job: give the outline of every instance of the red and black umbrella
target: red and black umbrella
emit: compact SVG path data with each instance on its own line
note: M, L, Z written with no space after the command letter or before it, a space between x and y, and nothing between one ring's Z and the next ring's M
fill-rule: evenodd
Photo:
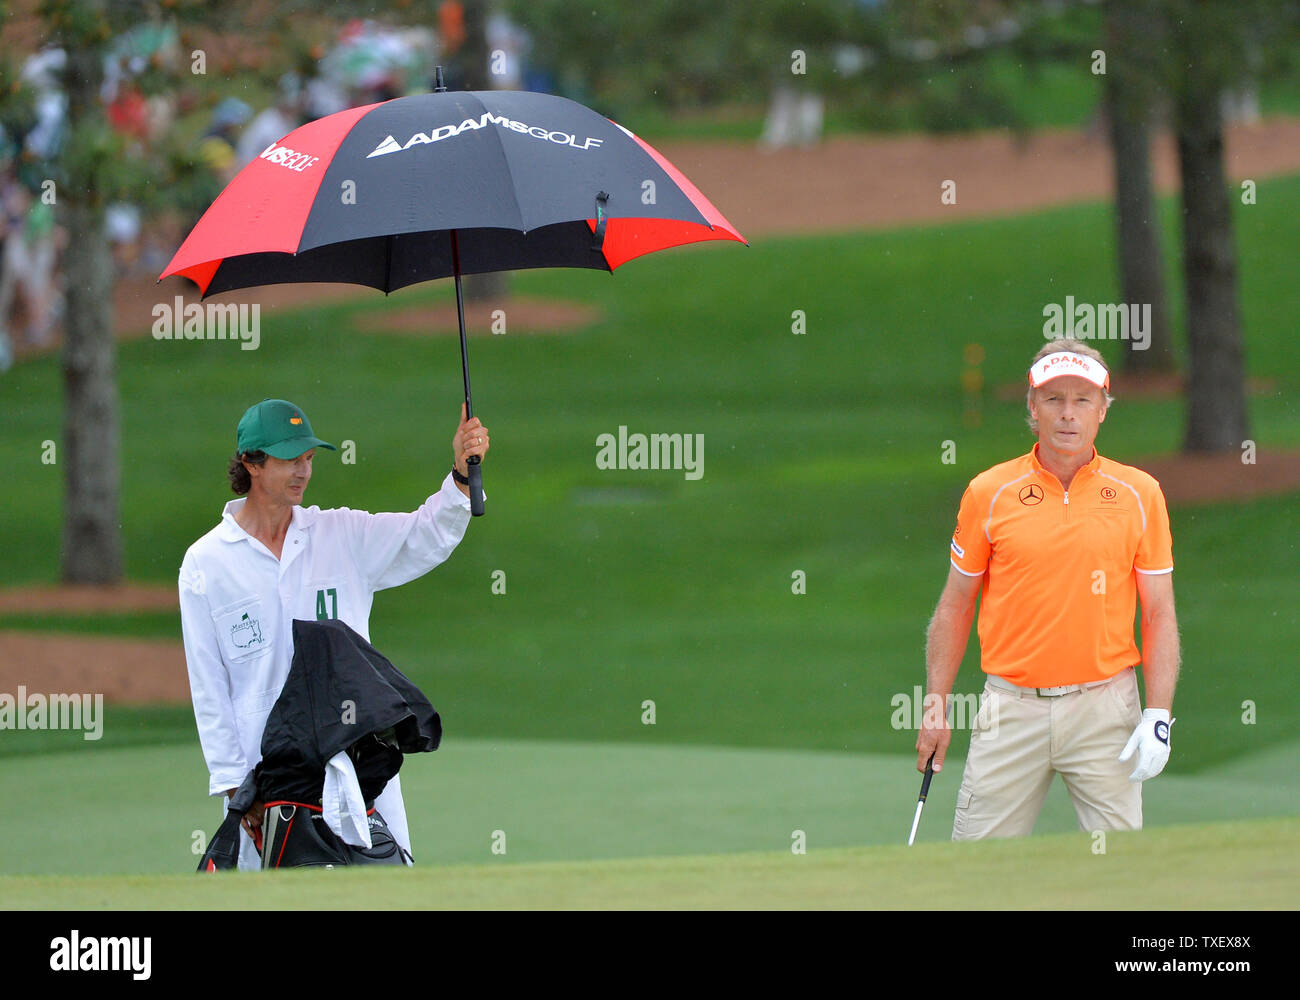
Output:
M232 289L288 282L341 282L367 285L388 292L425 280L455 276L467 416L473 416L460 277L464 274L539 267L584 267L611 271L631 259L666 248L706 240L746 240L664 156L628 130L578 103L550 95L513 91L449 92L442 90L339 112L303 125L263 151L231 181L205 213L159 278L180 274L196 282L203 298ZM481 472L474 456L470 467L472 511L482 514Z

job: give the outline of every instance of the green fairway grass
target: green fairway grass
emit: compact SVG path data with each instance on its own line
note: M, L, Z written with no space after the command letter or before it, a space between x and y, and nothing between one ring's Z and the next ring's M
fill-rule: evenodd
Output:
M483 861L492 830L505 829L510 847L502 863L785 849L798 828L815 848L893 842L905 836L915 798L914 731L891 728L891 699L923 683L923 633L948 570L947 544L961 493L973 474L1030 448L1020 383L1041 338L1044 302L1116 300L1110 206L1084 204L1026 216L901 230L682 249L636 261L614 275L560 270L516 274L513 291L595 304L604 318L578 334L477 336L471 342L476 408L494 434L484 476L489 506L450 561L416 583L377 595L370 626L374 644L423 687L443 715L448 743L431 762L412 760L404 773L420 857L439 863ZM242 409L267 395L295 399L328 441L355 443L355 465L321 452L306 502L371 510L414 509L445 475L461 392L456 339L357 333L360 316L449 298L447 282L294 312L263 323L261 349L146 339L122 344L123 520L130 579L172 585L186 546L215 524L229 495L223 472ZM1169 770L1149 788L1149 824L1295 813L1294 720L1300 709L1293 665L1300 638L1295 592L1295 496L1171 510L1183 664ZM0 873L183 872L217 820L188 706L109 707L102 741L87 744L78 733L0 732L0 784L10 805L0 823ZM1296 230L1277 221L1300 214L1300 176L1260 182L1258 205L1236 209L1248 369L1269 387L1250 402L1259 449L1300 447L1294 331L1300 311ZM57 579L63 469L40 463L44 440L62 441L59 360L24 361L0 379L0 459L9 476L0 526L0 577L7 586ZM595 439L623 426L634 432L704 434L704 474L598 470ZM1101 452L1122 462L1178 449L1183 401L1121 398L1098 437ZM1 628L180 638L174 613L115 616L0 616ZM953 767L937 784L922 838L946 837L965 736L956 736ZM975 343L985 352L979 427L963 422L962 349ZM1172 301L1178 303L1174 205L1163 202ZM1072 829L1070 805L1058 794L1043 817L1043 832ZM979 689L977 642L972 638L957 690ZM793 311L804 311L807 333L791 334ZM940 461L946 440L955 444L956 464Z
M1021 402L997 398L993 386L1015 383L1040 339L1044 301L1113 299L1110 208L1089 204L1023 217L876 233L685 249L636 261L614 275L557 270L516 274L516 292L571 297L597 304L606 319L578 335L477 337L471 347L478 407L495 434L484 477L492 504L448 563L413 584L377 595L370 629L376 645L423 686L459 736L639 741L897 752L908 741L880 724L892 695L922 681L922 634L947 571L947 540L964 484L985 466L1029 449ZM223 474L238 413L262 396L290 396L305 406L325 437L356 442L356 464L322 453L307 502L375 510L413 508L442 478L459 403L456 340L354 334L353 317L448 296L446 282L287 315L263 331L261 350L246 353L226 343L135 341L121 347L125 466L123 520L131 579L172 583L186 546L215 523L229 494ZM1189 771L1288 738L1287 719L1300 711L1300 687L1280 665L1300 644L1295 584L1294 497L1172 510L1184 666L1173 771ZM1260 449L1300 446L1294 335L1300 290L1291 273L1297 234L1272 220L1300 211L1300 177L1261 183L1261 205L1237 212L1248 367L1272 386L1250 403ZM61 469L39 463L43 440L61 440L57 359L21 363L0 381L0 456L11 480L0 525L0 566L5 583L52 582L58 574ZM680 472L599 471L594 464L598 434L630 431L704 434L704 477L692 483ZM1183 420L1181 401L1118 399L1098 439L1104 453L1122 461L1177 448ZM981 427L963 425L962 348L975 342L985 350ZM146 742L156 721L174 739L185 713L123 713L104 739ZM160 636L175 615L146 614L119 619L68 619L70 629ZM0 735L0 755L50 747L46 737ZM973 640L958 688L979 686ZM658 708L654 732L639 722L646 699ZM794 309L806 312L807 334L789 332ZM1255 725L1241 723L1246 701L1258 707ZM955 465L939 460L946 440L956 447ZM0 627L31 627L30 615L0 622ZM795 571L805 574L806 594L792 594ZM506 594L492 594L495 573L505 574Z
M920 781L913 756L631 744L449 739L436 754L408 757L401 775L414 851L420 864L515 863L791 849L799 831L808 849L906 842ZM206 774L197 746L135 748L91 754L55 754L0 760L0 782L8 806L0 815L0 874L157 874L192 871L222 815L220 804L204 797ZM1213 818L1217 820L1300 815L1300 788L1288 772L1300 746L1294 742L1194 775L1165 774L1143 786L1148 828ZM962 760L954 757L933 783L917 840L949 840ZM1057 781L1035 830L1042 835L1078 828L1064 786ZM39 838L30 835L35 815L69 817L43 826ZM505 855L493 853L494 838L504 837Z
M259 909L573 909L596 908L631 909L835 909L1292 909L1300 870L1294 846L1300 831L1299 819L1197 825L1109 835L1104 844L1081 833L1009 841L811 850L805 855L780 852L572 863L320 871L204 876L0 877L0 892L10 908L21 909L249 909L249 878L255 878Z
M175 640L181 630L179 610L151 612L135 612L115 614L35 612L7 613L0 617L0 627L8 630L92 636L117 636L129 638L164 639Z

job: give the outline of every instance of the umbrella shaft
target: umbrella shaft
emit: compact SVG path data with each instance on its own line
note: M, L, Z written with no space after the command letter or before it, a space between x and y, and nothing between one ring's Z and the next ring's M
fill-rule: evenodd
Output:
M458 311L459 330L466 409L466 420L473 417L472 401L467 353L466 327L464 311L462 285L457 232L453 229L450 233L451 250Z

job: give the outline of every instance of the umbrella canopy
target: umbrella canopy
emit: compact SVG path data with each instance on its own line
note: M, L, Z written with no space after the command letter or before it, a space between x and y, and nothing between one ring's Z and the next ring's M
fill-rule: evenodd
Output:
M233 289L285 282L340 282L366 285L387 291L447 275L455 276L467 420L473 415L460 275L553 266L613 269L638 256L687 243L717 239L745 242L742 236L672 164L628 130L578 103L550 95L514 91L446 92L438 70L439 90L343 111L303 125L263 151L234 178L196 225L161 276L182 275L196 282L203 297ZM485 513L478 454L467 458L471 514Z
M550 95L511 91L428 93L342 111L302 126L269 147L235 177L201 219L160 277L180 274L195 281L203 295L264 284L309 281L357 283L389 291L436 277L557 265L611 270L638 256L676 245L716 239L746 242L733 225L662 155L629 131L580 104ZM453 231L458 244L459 268L453 250Z

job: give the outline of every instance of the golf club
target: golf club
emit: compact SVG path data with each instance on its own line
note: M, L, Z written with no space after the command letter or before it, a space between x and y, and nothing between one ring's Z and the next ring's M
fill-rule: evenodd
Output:
M912 846L917 830L933 773L933 763L935 754L933 751L928 760L921 787L920 793L908 841L908 846Z

